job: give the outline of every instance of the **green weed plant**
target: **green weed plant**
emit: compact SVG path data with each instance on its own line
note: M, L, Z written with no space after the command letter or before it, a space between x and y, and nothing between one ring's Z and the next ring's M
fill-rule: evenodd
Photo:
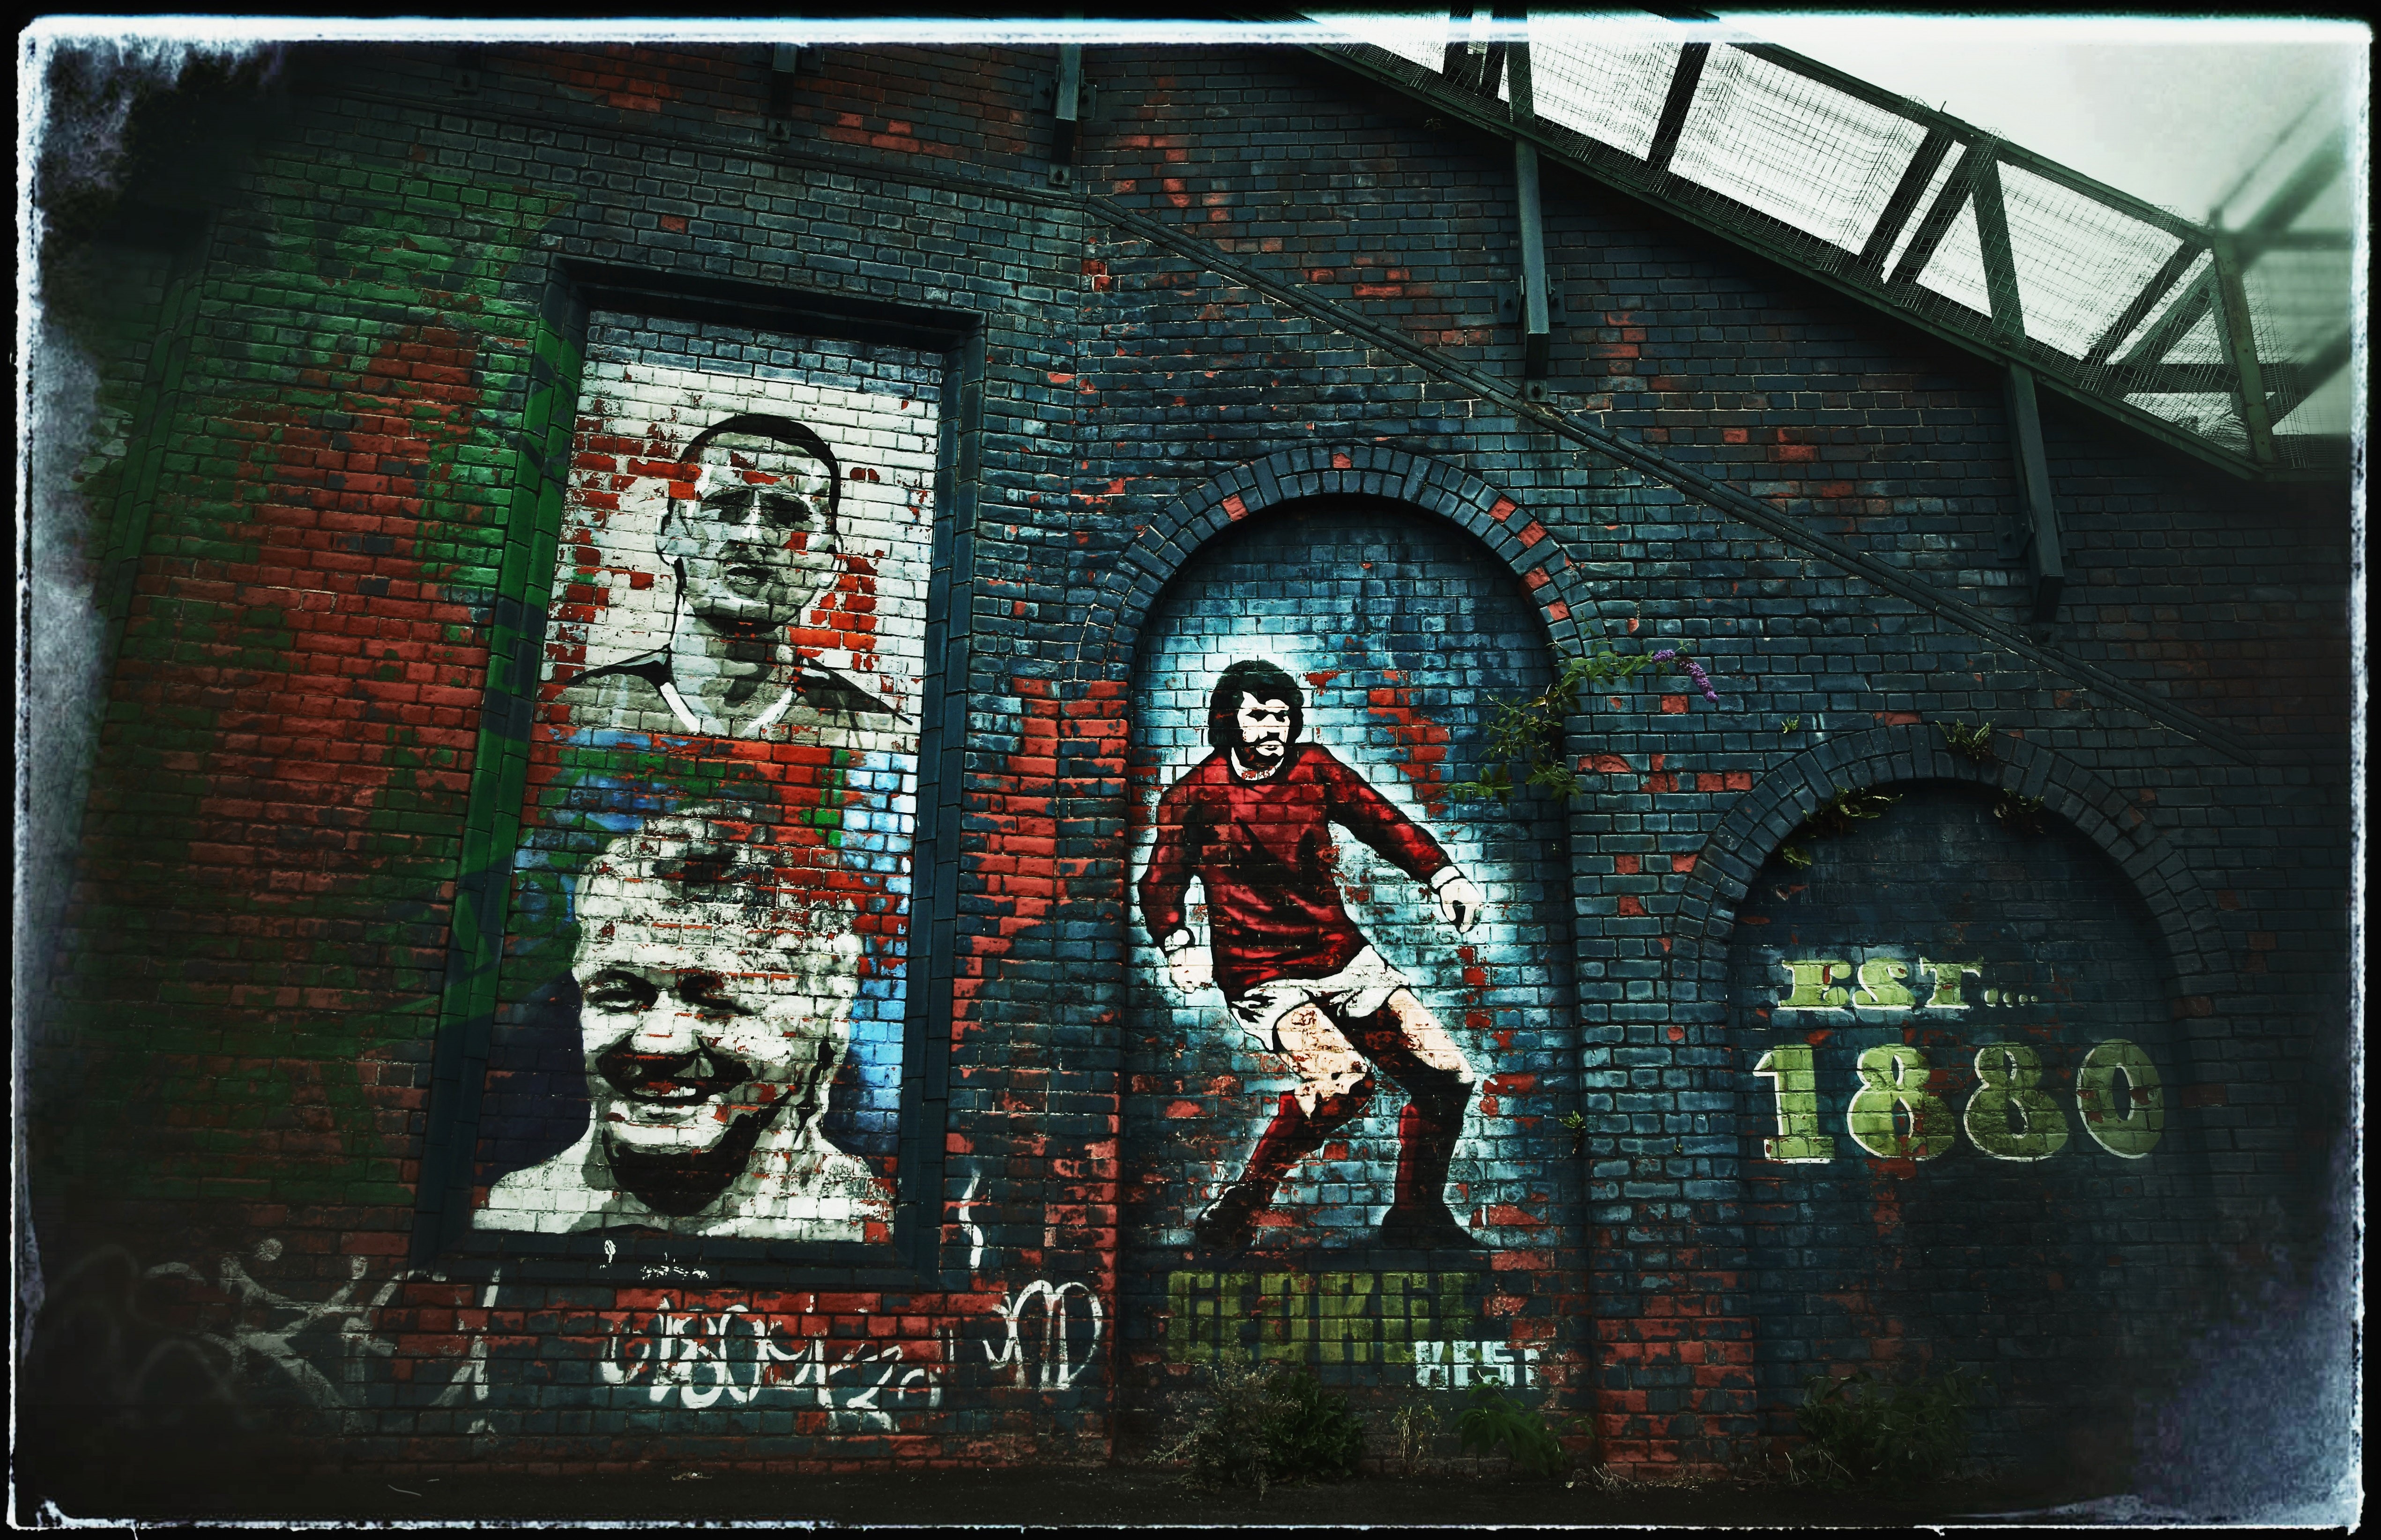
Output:
M1600 643L1592 653L1567 659L1557 680L1539 695L1518 701L1496 700L1488 724L1489 764L1478 780L1450 783L1447 793L1459 801L1493 796L1508 803L1519 786L1537 786L1566 799L1578 790L1579 778L1562 751L1563 722L1577 711L1579 692L1614 685L1664 662L1693 678L1708 697L1716 700L1704 676L1681 645L1646 654L1625 656ZM1518 765L1526 770L1518 784L1509 771Z
M1923 1375L1889 1390L1862 1370L1845 1377L1813 1376L1796 1421L1808 1442L1789 1462L1797 1475L1821 1485L1844 1487L1887 1487L1942 1479L1954 1473L1966 1451L1968 1440L1967 1411L1973 1395L1961 1369Z
M1503 1449L1513 1473L1549 1477L1561 1474L1569 1461L1557 1431L1540 1413L1508 1396L1498 1379L1491 1374L1471 1388L1467 1403L1457 1414L1457 1431L1464 1452L1484 1456Z
M1810 846L1815 838L1842 836L1854 832L1861 823L1879 817L1900 799L1900 794L1837 787L1781 843L1777 854L1789 867L1799 869L1809 867L1813 863Z
M1988 721L1978 724L1964 724L1957 722L1935 722L1949 747L1972 762L1980 764L1993 761L1996 757L1993 740L1994 725Z
M1326 1391L1310 1371L1288 1365L1253 1365L1243 1350L1227 1348L1210 1368L1206 1388L1182 1437L1158 1456L1162 1461L1185 1465L1187 1478L1199 1486L1253 1486L1261 1498L1273 1482L1308 1479L1337 1480L1356 1473L1364 1445L1364 1425L1348 1410L1344 1398Z

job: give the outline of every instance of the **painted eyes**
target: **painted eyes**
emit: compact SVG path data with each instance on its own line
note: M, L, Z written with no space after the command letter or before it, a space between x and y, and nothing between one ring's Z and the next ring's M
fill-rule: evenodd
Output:
M581 994L583 1007L605 1013L638 1013L653 1009L662 999L662 990L649 979L622 968L606 968L583 984ZM669 991L672 998L709 1020L726 1020L755 1013L727 992L727 980L720 974L690 970L676 976Z
M789 492L749 486L724 488L702 497L701 504L705 518L725 523L741 523L754 516L756 510L760 522L773 529L788 532L812 527L815 513L808 501Z

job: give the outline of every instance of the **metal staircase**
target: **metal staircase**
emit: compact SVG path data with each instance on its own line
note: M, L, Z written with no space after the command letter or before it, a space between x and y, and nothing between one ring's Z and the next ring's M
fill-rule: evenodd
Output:
M1477 15L1459 7L1453 16L1367 17L1361 37L1336 30L1311 51L1516 144L1517 181L1533 182L1538 157L1624 191L2012 370L2012 390L2052 389L2244 478L2336 480L2348 472L2350 231L2304 226L2326 214L2344 227L2348 186L2345 130L2302 135L2287 171L2236 226L2197 222L2099 182L1976 127L1777 46L1690 40L1685 29L1606 17ZM1546 323L1524 279L1523 326L1536 344ZM1534 197L1522 200L1525 248L1538 224Z

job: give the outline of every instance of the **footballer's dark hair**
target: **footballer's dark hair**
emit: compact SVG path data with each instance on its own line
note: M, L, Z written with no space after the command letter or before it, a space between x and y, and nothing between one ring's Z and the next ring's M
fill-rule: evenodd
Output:
M834 451L817 432L802 423L777 415L740 414L711 425L690 443L678 457L682 464L699 463L715 447L723 456L736 450L751 451L749 443L721 443L726 439L773 440L788 450L813 457L824 467L828 505L824 516L824 534L831 540L838 534L841 470Z
M1288 673L1272 662L1260 660L1244 660L1229 664L1218 677L1210 699L1208 737L1211 746L1222 752L1240 744L1237 712L1243 694L1262 702L1280 699L1289 706L1289 742L1297 742L1303 731L1303 696L1297 683Z

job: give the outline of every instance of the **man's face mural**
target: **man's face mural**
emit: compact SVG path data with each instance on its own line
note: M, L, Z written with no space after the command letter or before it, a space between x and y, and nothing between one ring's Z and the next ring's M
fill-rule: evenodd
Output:
M1235 715L1239 733L1239 755L1243 761L1255 769L1269 769L1281 763L1290 739L1293 720L1291 705L1285 699L1261 699L1256 696L1243 691Z
M847 1044L861 947L840 905L804 906L782 890L766 847L751 844L732 822L702 813L654 820L610 845L580 882L580 937L572 971L580 984L582 1044L593 1115L616 1179L660 1213L692 1213L742 1174L756 1143L774 1132L791 1136L824 1115L828 1085Z
M798 445L755 433L730 433L713 438L701 448L694 482L676 484L657 548L681 573L681 600L687 612L713 629L732 633L767 633L793 624L833 577L836 558L831 468L817 456Z

